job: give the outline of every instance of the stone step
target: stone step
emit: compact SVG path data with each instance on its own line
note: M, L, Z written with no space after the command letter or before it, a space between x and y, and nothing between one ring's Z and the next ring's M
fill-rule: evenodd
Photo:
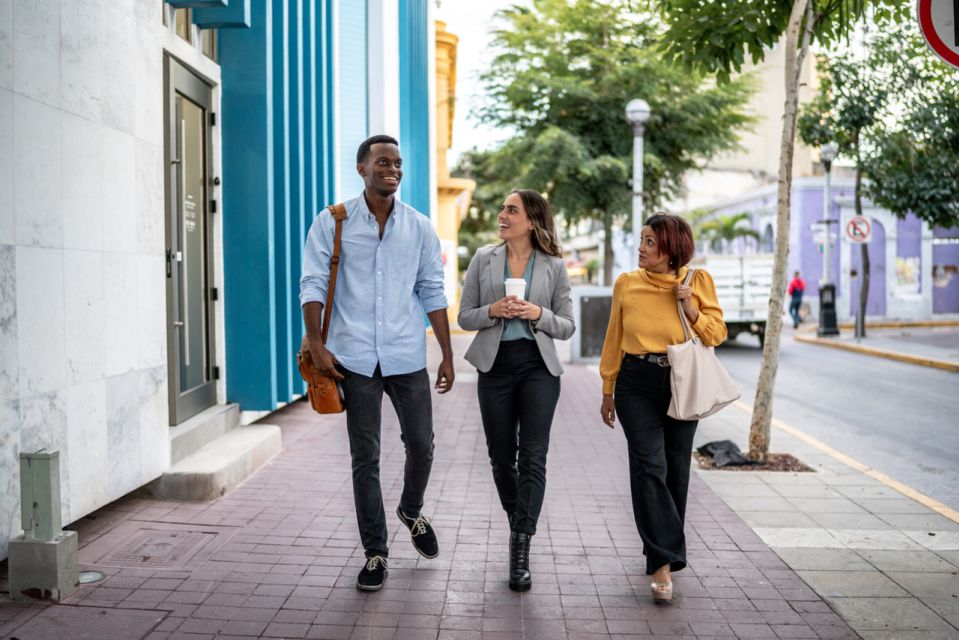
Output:
M281 429L275 425L256 424L238 427L209 443L171 467L163 475L148 486L149 492L159 498L204 501L214 499L233 489L281 451Z
M240 416L239 407L236 403L215 405L206 409L183 423L170 428L171 465L175 465L211 442L216 440L234 429L238 426Z

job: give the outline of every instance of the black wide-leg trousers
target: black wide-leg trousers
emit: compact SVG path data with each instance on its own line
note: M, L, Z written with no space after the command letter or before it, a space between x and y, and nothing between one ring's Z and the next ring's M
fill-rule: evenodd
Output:
M698 421L680 421L666 415L671 398L670 369L627 354L623 360L614 391L615 408L627 440L632 499L635 521L644 546L647 574L651 574L668 563L673 571L682 570L687 565L684 525L693 441Z

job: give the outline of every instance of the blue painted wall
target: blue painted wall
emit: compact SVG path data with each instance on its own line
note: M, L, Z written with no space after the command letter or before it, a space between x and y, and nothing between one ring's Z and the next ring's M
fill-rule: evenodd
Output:
M251 28L220 31L220 62L222 71L223 207L227 401L239 403L244 410L270 410L304 390L296 370L295 355L303 332L298 297L302 247L316 211L332 197L332 168L335 157L331 124L333 91L329 1L273 0L252 3Z
M400 107L400 147L404 157L404 176L401 188L401 198L426 215L430 215L430 149L429 115L431 107L429 103L429 39L431 32L429 28L428 0L399 0L399 29Z
M303 330L298 295L303 245L310 225L327 204L359 194L363 184L355 172L355 148L368 134L367 3L360 0L339 0L335 14L332 0L264 0L250 3L249 27L220 31L223 231L227 401L240 403L242 410L270 410L304 391L294 363ZM401 0L400 26L401 110L401 145L407 165L402 198L429 215L429 181L428 12L427 0ZM341 168L340 194L334 181L337 162ZM338 50L333 54L334 30L338 31ZM333 115L339 109L339 128Z
M339 200L355 197L363 190L363 181L356 171L356 151L360 143L371 134L368 129L368 100L367 3L354 0L340 0L338 7L338 70L339 81L338 104L339 111L338 160L341 172L337 195Z

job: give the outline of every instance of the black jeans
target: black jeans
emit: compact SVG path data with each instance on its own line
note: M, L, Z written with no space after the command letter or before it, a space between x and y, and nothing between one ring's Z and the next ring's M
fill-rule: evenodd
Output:
M340 368L345 377L342 383L347 405L347 424L350 446L355 506L361 540L368 558L374 555L388 556L388 536L379 473L382 398L384 390L391 400L398 417L406 453L404 487L399 506L408 515L415 516L420 514L433 460L434 442L432 420L430 383L426 369L407 374L383 376L378 365L371 378Z
M545 495L546 463L551 425L560 390L560 379L549 372L534 341L523 339L501 343L494 363L489 372L478 374L478 397L494 480L502 506L508 515L515 516L512 530L534 535Z
M614 394L616 410L627 440L634 519L644 544L647 575L669 563L672 572L686 567L684 522L689 480L692 445L698 421L680 421L666 415L671 397L670 369L626 354L618 375Z

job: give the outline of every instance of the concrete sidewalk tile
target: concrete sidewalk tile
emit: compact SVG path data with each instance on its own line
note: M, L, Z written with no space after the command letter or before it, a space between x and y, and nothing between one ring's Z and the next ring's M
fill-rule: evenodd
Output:
M793 570L833 571L856 570L870 570L870 563L865 560L856 552L850 549L833 549L825 548L821 549L777 547L775 551Z
M861 549L898 550L919 550L923 548L908 536L898 531L890 530L829 529L829 533L849 548Z
M802 512L820 514L828 513L841 514L867 514L866 510L849 498L789 498L789 502Z
M769 512L775 512L794 511L796 507L788 499L781 497L738 497L725 497L726 504L732 509L737 512L743 511L756 512L764 511Z
M913 595L923 600L927 598L955 598L959 604L959 575L955 572L942 573L924 572L887 572L886 575Z
M863 598L835 598L830 601L837 611L857 632L878 631L898 631L909 632L914 631L943 632L947 631L955 634L956 630L949 625L930 608L913 598L861 597Z
M871 499L860 498L855 500L856 503L868 512L875 515L888 514L917 514L926 515L930 513L929 509L923 505L911 499L901 496L887 498Z
M959 524L936 513L930 512L924 515L914 514L884 514L877 516L894 528L901 530L914 530L925 529L926 531L943 532L952 532L959 531Z
M775 549L782 547L793 548L813 548L836 549L845 548L844 544L823 528L784 528L762 527L754 530L766 544Z
M951 595L938 594L934 597L923 597L923 603L934 611L950 624L959 630L959 602L954 593Z
M902 533L904 533L919 544L928 549L936 551L955 551L959 550L959 531L928 531L906 530Z
M827 529L855 529L875 531L888 530L894 529L889 524L875 515L869 514L827 513L814 513L809 516L817 525Z
M907 592L879 571L797 571L798 575L819 594L829 599L853 597L884 597L891 598L908 596Z
M943 573L956 572L957 567L945 560L934 552L927 550L857 550L858 555L874 567L884 572L906 571L921 572L938 572Z
M740 516L752 527L760 527L765 528L769 527L786 528L814 528L818 525L809 515L795 511L747 511L738 512Z

